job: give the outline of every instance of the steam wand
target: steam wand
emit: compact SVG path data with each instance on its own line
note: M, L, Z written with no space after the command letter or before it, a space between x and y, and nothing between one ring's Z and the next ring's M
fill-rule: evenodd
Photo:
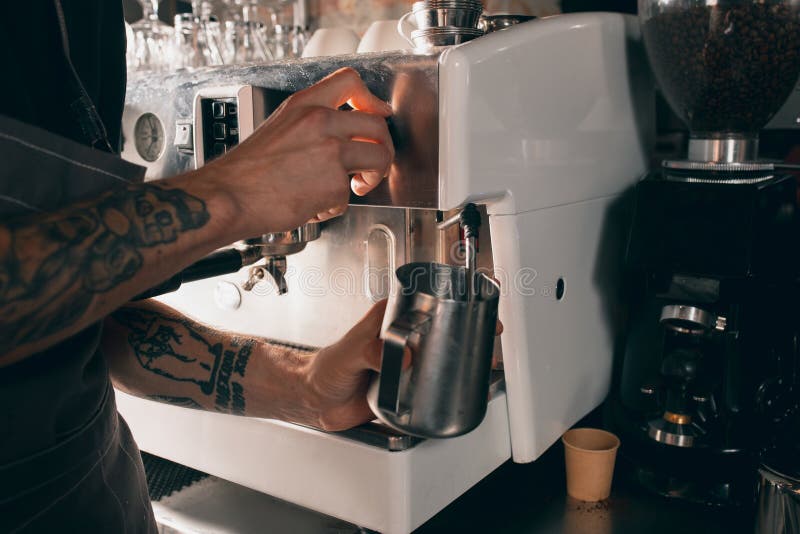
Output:
M465 245L465 254L467 289L467 295L468 301L473 301L478 293L476 270L477 243L479 235L479 228L481 224L481 216L475 204L469 203L457 214L437 224L438 230L443 230L458 222L463 230Z

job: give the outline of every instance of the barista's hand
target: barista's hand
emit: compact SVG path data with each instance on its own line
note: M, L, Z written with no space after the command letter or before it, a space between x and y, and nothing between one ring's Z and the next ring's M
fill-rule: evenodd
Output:
M372 420L375 418L366 401L367 390L374 371L380 371L383 343L379 336L387 302L383 300L375 304L360 321L338 342L319 351L307 362L305 370L305 391L309 392L305 400L313 409L314 421L309 424L329 431L344 430ZM403 368L410 366L413 358L411 351L406 347L403 363ZM495 335L500 335L504 328L498 320Z
M378 338L386 306L385 300L375 304L360 321L339 342L322 349L310 360L306 375L306 382L318 420L315 426L330 431L347 429L369 421L375 418L367 404L366 395L372 372L380 369L382 350L382 341Z
M371 94L355 70L346 68L338 70L315 85L290 97L248 138L226 156L215 161L197 171L220 185L233 201L241 228L236 229L244 236L292 229L310 220L322 220L342 213L346 208L351 187L356 194L365 194L377 185L388 172L394 156L394 149L385 119L391 114L391 106ZM343 111L336 109L347 103L355 110Z

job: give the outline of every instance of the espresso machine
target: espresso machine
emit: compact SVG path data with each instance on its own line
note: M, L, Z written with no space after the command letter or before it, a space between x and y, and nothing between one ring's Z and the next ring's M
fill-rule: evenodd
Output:
M660 494L713 505L747 506L753 504L756 472L762 455L797 442L800 392L800 314L797 306L800 257L796 180L782 163L758 159L758 134L794 90L800 71L800 9L795 2L639 1L639 11L646 51L660 88L673 110L689 127L688 156L667 161L636 185L636 202L627 253L627 283L631 305L627 339L620 370L618 402L614 406L614 419L623 444L622 454L632 461L638 481Z
M613 343L618 327L617 275L620 269L625 227L619 219L624 196L646 169L653 129L653 88L635 19L617 14L575 14L530 21L456 45L411 51L290 60L270 64L220 67L130 78L123 122L124 158L147 167L148 180L188 171L235 146L286 97L341 67L355 67L371 91L391 104L394 111L389 123L397 154L388 179L365 197L352 197L348 211L341 217L286 235L256 236L225 251L234 272L209 278L197 273L174 284L181 288L158 299L208 325L306 347L321 347L338 340L373 303L390 295L397 268L415 261L462 265L465 242L457 226L445 224L472 203L483 218L474 264L499 282L499 314L505 330L495 343L494 369L487 412L476 429L455 438L425 439L401 433L377 421L345 432L326 432L289 423L198 411L118 394L118 405L142 450L299 505L379 532L408 534L506 461L533 462L567 429L602 402L610 389Z

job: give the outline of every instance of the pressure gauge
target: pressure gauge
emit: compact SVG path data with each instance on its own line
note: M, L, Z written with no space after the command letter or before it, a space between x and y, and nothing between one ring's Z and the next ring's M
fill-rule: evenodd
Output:
M145 113L136 121L134 134L136 149L138 153L145 161L150 162L156 161L162 154L165 144L165 134L163 125L156 115L151 113Z

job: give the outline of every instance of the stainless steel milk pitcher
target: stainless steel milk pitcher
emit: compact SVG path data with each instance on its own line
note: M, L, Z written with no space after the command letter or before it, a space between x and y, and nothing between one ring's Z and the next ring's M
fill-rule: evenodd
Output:
M474 273L473 296L471 292L466 268L434 263L409 263L396 270L397 288L389 299L382 336L384 344L380 374L373 379L368 394L369 405L379 419L396 430L412 435L427 438L447 438L465 434L479 425L485 416L488 400L493 347L500 290L497 283L482 273ZM403 359L406 348L411 350L411 365L403 370Z

